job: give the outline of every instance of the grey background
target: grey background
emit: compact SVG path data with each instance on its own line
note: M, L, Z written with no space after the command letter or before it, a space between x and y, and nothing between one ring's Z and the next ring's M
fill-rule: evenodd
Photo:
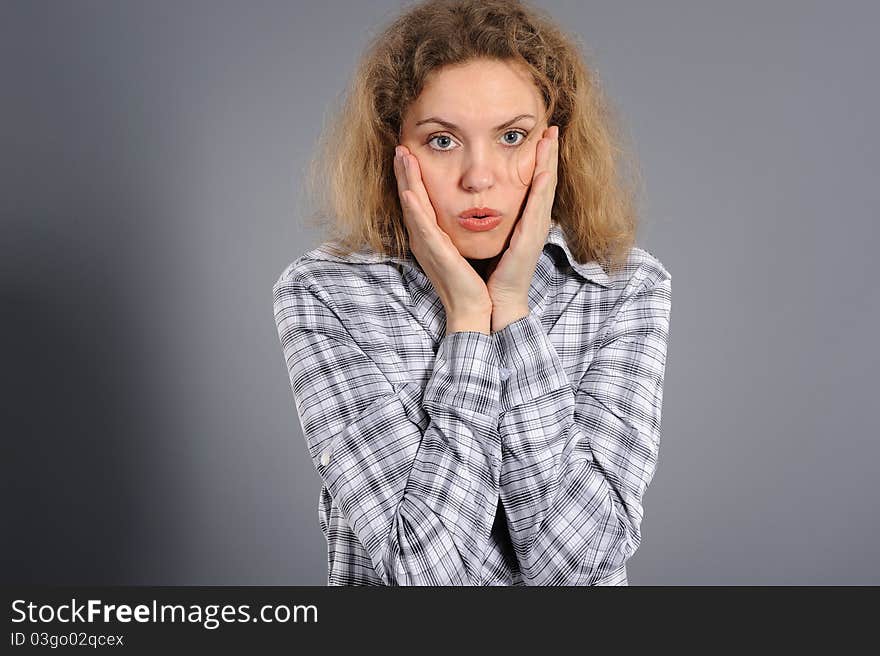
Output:
M316 244L298 224L303 172L328 106L345 85L369 33L403 6L400 2L2 1L0 12L2 205L2 326L5 396L3 427L3 582L77 584L324 584L327 549L315 517L320 481L307 456L272 315L271 287L285 265ZM655 479L646 495L642 546L629 563L630 584L879 584L877 324L880 306L874 258L878 247L877 27L880 9L872 2L545 2L543 6L587 43L633 137L646 181L645 226L638 243L659 257L673 275L673 307L663 410L663 446Z

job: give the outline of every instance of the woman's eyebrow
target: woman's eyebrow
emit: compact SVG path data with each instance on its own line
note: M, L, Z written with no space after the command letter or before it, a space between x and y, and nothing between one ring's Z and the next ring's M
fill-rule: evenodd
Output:
M436 117L430 117L419 121L414 125L417 127L423 124L431 122L436 123L450 130L458 130L459 127L449 122ZM521 114L494 128L496 130L500 130L524 118L530 118L535 119L535 116L530 114Z

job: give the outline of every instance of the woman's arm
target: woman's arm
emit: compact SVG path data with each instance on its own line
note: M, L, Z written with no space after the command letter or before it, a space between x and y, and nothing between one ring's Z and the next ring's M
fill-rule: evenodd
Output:
M499 341L502 364L512 371L502 391L500 429L504 446L499 491L524 580L529 585L588 585L600 580L621 566L639 547L643 495L655 472L660 441L662 394L671 303L671 278L665 275L644 280L622 303L578 387L573 389L558 355L539 321L532 315L514 321L493 335Z
M273 288L275 317L299 417L312 462L370 557L377 574L386 585L478 585L498 500L500 441L497 430L500 401L499 358L492 336L481 332L452 332L441 340L432 375L423 394L414 384L393 385L358 345L320 290L295 274L279 280Z

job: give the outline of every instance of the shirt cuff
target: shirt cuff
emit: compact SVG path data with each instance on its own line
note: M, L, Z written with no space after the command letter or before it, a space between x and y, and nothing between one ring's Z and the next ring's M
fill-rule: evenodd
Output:
M460 331L445 335L438 348L433 374L424 392L424 400L442 406L462 409L485 416L497 422L500 411L501 383L499 373L500 364L498 351L493 336L475 331Z
M571 388L567 373L553 345L539 320L531 314L512 322L492 335L497 342L501 362L500 377L504 379L500 402L502 413L557 390Z

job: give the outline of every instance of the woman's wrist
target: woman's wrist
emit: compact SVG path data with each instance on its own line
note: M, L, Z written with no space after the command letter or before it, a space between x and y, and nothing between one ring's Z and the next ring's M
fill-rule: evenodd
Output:
M503 329L511 323L528 316L530 312L528 305L520 305L508 308L500 307L494 309L491 318L491 332L495 333Z
M448 335L457 332L480 332L489 335L491 331L491 325L492 319L490 314L479 315L456 317L458 316L451 316L447 318L447 327L446 334Z

